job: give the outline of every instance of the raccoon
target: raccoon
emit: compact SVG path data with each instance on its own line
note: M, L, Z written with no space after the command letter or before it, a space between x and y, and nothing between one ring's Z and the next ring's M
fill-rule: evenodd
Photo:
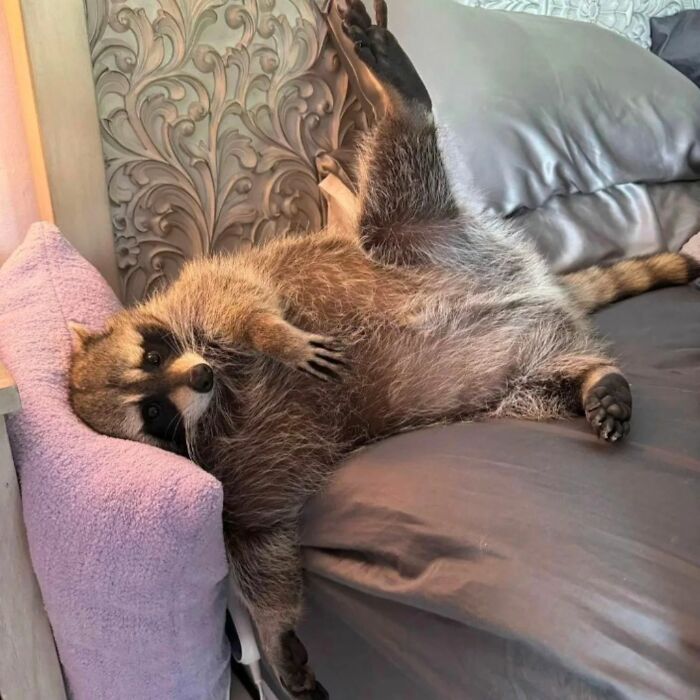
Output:
M541 420L583 413L599 438L615 443L629 432L632 403L629 385L589 326L587 315L601 306L657 286L688 283L700 273L697 261L673 252L556 277L528 241L512 225L474 212L456 199L443 163L427 89L387 26L386 3L376 0L377 21L373 24L361 0L347 0L342 24L358 55L383 84L391 100L386 115L367 136L358 159L359 212L353 227L274 241L236 255L190 262L170 288L136 307L120 312L98 333L76 325L69 381L71 403L78 416L100 433L146 442L187 455L222 481L224 496L224 534L235 578L257 628L262 650L293 697L310 700L328 697L310 667L304 647L295 632L301 611L302 579L298 533L299 511L309 495L319 490L340 459L355 448L385 436L432 423L502 415Z

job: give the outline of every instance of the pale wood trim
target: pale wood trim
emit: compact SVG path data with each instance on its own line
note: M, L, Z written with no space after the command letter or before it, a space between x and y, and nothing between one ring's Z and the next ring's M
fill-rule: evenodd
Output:
M0 416L0 534L0 664L0 697L9 700L66 700L64 683L49 622L45 612L39 588L32 568L22 515L19 486L10 450L4 417Z
M17 411L20 407L20 399L18 391L13 379L8 371L0 361L0 420L3 415Z
M120 293L97 109L95 98L83 0L20 0L26 41L39 121L39 127L55 221L65 237L77 248L80 253L98 268L115 292Z
M37 112L21 13L20 0L5 0L3 7L7 22L17 87L20 99L22 118L29 154L36 200L41 220L53 222L54 216L38 120Z

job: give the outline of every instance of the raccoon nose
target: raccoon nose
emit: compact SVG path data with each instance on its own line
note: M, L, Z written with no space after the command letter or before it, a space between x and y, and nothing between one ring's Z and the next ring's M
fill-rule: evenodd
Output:
M207 393L213 388L214 376L211 368L208 364L201 363L191 368L189 372L188 383L193 390L202 393Z

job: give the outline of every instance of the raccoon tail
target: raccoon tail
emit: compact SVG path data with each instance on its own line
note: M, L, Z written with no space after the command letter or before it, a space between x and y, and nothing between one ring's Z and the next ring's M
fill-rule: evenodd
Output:
M607 265L594 266L574 273L561 275L560 278L582 309L590 312L616 301L660 287L686 284L700 278L700 261L682 253L663 253L653 255L629 259Z

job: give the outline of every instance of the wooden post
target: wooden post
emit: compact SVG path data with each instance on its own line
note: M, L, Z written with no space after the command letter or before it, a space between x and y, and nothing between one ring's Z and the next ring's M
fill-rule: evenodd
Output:
M66 700L64 683L56 652L52 633L31 563L22 515L19 485L11 454L5 421L5 415L20 409L19 393L7 370L0 363L0 699L5 700Z

